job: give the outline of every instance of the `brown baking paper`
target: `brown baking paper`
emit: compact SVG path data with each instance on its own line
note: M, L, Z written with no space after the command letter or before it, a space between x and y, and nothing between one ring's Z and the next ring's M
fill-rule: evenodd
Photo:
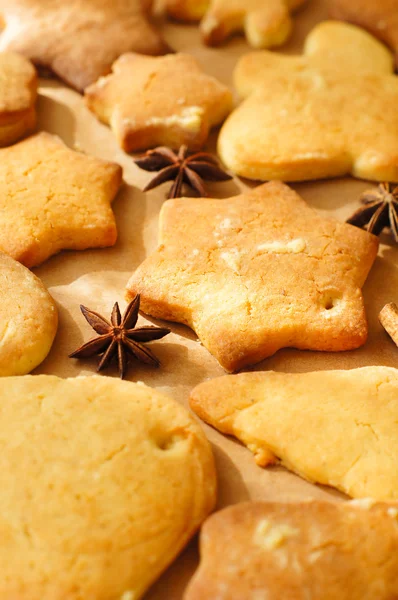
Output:
M118 240L114 248L81 252L62 252L34 270L50 290L59 308L60 322L56 340L48 358L35 372L70 377L95 374L96 360L68 360L67 355L92 336L93 332L80 313L80 303L109 316L115 300L125 307L124 290L130 274L157 245L158 215L167 190L165 186L145 194L141 191L152 175L135 167L131 157L120 150L110 130L99 123L85 107L81 95L53 80L42 80L38 107L39 115L39 128L59 135L68 146L102 158L118 162L124 169L124 184L114 204L119 234ZM398 366L398 349L380 326L377 315L386 302L398 301L398 251L388 234L383 234L379 255L364 288L370 330L368 343L357 351L341 353L318 353L285 349L256 366L257 370L278 370L288 372L302 372L324 369L348 369L370 365ZM234 440L204 426L213 448L217 464L219 487L218 508L244 500L323 498L338 499L342 497L336 492L312 485L281 468L262 469L256 465L250 452ZM216 361L198 341L196 335L186 327L172 323L172 335L152 345L163 366L158 370L135 363L128 376L131 381L142 381L169 394L186 406L190 390L204 380L222 375L223 371ZM202 46L196 27L165 23L161 26L169 44L177 50L191 53L199 59L206 71L232 87L232 71L238 57L250 49L242 37L217 50ZM343 179L299 184L293 186L311 206L323 214L344 220L357 208L359 194L370 186L368 182ZM187 583L197 565L197 539L190 545L146 595L146 600L180 600ZM297 15L293 38L282 50L289 53L299 52L306 35L316 23L327 17L326 1L311 0ZM234 195L245 189L249 183L236 180L230 183L210 185L210 195L225 197ZM214 150L216 133L207 144L209 149ZM116 369L109 369L105 374L117 377Z

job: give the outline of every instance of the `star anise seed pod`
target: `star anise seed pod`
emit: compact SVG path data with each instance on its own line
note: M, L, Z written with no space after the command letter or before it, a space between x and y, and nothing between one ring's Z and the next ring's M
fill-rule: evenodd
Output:
M157 175L152 179L144 189L144 191L148 191L167 181L174 181L167 196L169 198L177 198L182 196L182 190L184 182L190 187L201 197L206 197L207 193L203 183L204 180L211 181L226 181L233 178L221 169L219 161L213 156L207 153L199 152L190 154L186 145L180 147L177 155L171 148L161 146L149 151L143 156L134 161L139 168L152 172L159 171Z
M96 371L101 371L109 365L113 358L117 357L119 373L122 380L127 372L129 355L147 364L157 367L161 364L154 354L141 343L160 339L170 333L170 329L151 326L146 326L135 328L138 318L140 302L140 296L137 294L127 307L122 318L117 301L113 308L110 321L82 305L80 307L84 317L99 336L84 344L68 356L71 358L87 358L96 355L102 355Z
M377 189L364 193L361 198L362 205L346 222L361 228L365 228L368 232L379 235L385 227L390 227L396 242L398 242L398 186L390 183L380 183Z

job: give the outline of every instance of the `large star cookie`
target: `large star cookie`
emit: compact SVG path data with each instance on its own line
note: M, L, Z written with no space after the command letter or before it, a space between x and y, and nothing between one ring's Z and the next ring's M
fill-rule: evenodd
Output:
M98 376L63 379L51 376L31 376L3 378L0 389L0 563L2 567L1 595L3 599L34 600L138 600L176 557L214 507L216 490L215 468L210 446L198 424L185 408L170 398L146 386Z
M209 45L217 45L223 42L231 35L236 32L244 32L250 44L255 47L260 48L282 45L290 35L292 28L291 12L301 6L306 0L189 0L166 0L166 6L169 14L175 18L187 21L195 21L204 17L201 22L201 30L204 41Z
M110 125L115 133L121 146L127 151L132 151L160 145L166 145L176 148L183 144L192 149L200 148L207 139L210 128L222 122L232 109L233 104L232 95L226 86L204 73L195 59L191 55L179 54L156 58L129 53L119 58L113 66L113 73L101 79L86 90L85 96L87 104L100 120Z
M196 387L191 394L191 407L200 417L225 434L234 435L253 452L257 463L262 467L274 463L279 459L283 465L310 481L335 487L353 497L369 497L381 500L398 500L398 369L386 367L367 367L344 371L329 371L299 374L269 372L247 373L214 379Z
M37 77L36 72L32 64L26 59L18 54L10 52L0 52L0 146L5 146L15 142L26 134L34 129L36 122L36 118L35 103L37 95Z
M201 560L199 567L186 592L185 600L201 600L205 598L221 600L337 600L391 600L398 596L398 505L357 501L341 503L306 501L297 503L242 503L225 509L210 517L203 526L200 538Z
M125 52L132 51L155 55L164 53L167 49L166 45L147 19L147 12L153 2L140 0L29 0L0 0L0 15L6 24L0 38L0 50L14 50L23 54L36 64L50 69L60 77L78 90L82 90L108 72L115 59Z
M42 362L49 352L57 330L57 311L53 300L39 279L26 268L6 254L0 252L0 376L13 375L22 375L29 372Z
M28 267L36 266L62 249L82 250L87 248L111 246L115 243L117 234L114 216L110 205L121 184L121 169L118 165L75 152L66 147L60 139L47 133L41 133L0 151L0 249Z
M329 0L330 17L353 23L366 29L385 43L394 51L396 59L396 64L398 67L398 0Z
M219 153L226 165L238 175L259 180L278 179L294 181L340 176L347 174L370 180L398 181L398 79L393 73L392 56L384 46L366 32L350 25L336 22L324 22L316 27L307 39L304 54L298 58L264 51L244 56L238 64L235 74L235 82L240 95L249 96L228 118L221 131L218 144Z
M227 200L203 199L179 199L166 202L161 211L160 247L134 273L128 284L128 298L141 293L141 310L156 317L184 323L193 328L204 345L227 371L234 371L264 359L283 347L319 350L338 351L356 348L366 342L367 328L361 289L377 253L378 241L376 237L357 228L318 216L293 190L278 182L271 182L244 194Z

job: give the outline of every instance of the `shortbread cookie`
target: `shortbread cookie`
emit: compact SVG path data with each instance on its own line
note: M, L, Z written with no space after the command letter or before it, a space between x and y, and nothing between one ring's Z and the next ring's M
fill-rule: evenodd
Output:
M348 175L378 181L398 181L398 175L398 79L393 73L393 58L382 44L365 32L350 25L326 22L319 25L308 38L304 55L293 57L264 51L243 57L238 64L235 74L235 82L241 96L251 94L228 118L221 131L218 144L219 153L227 167L239 175L258 180L278 179L296 181Z
M166 396L146 386L98 376L62 380L52 376L26 376L3 379L0 391L0 527L1 539L0 562L2 571L0 594L2 598L24 600L62 599L75 600L139 600L151 584L174 559L213 508L215 500L215 472L210 446L199 426L185 408Z
M379 320L381 324L385 330L398 347L398 306L394 303L387 303L383 308L379 314Z
M88 107L105 123L110 125L123 149L127 151L141 150L159 145L166 145L177 149L182 143L193 149L200 148L206 141L210 128L222 122L233 108L232 94L226 86L204 73L195 58L189 55L179 54L156 58L130 53L120 57L112 67L114 73L101 79L86 90L85 96Z
M40 133L0 152L0 249L30 268L37 265L62 249L82 250L87 248L111 246L115 243L117 234L114 216L110 205L121 185L121 169L118 165L72 151L56 136L45 133Z
M352 349L362 345L368 335L361 289L377 253L378 239L373 235L346 224L320 217L291 189L279 182L271 182L241 195L226 200L186 198L168 201L163 205L160 220L160 247L137 270L129 281L127 293L129 299L141 293L141 310L156 317L184 323L194 329L204 345L227 371L234 371L264 359L283 347L335 351Z
M36 122L36 118L35 103L37 95L37 77L36 72L33 66L27 59L13 52L0 52L0 146L5 146L13 143L34 129Z
M58 321L57 310L53 300L40 280L26 268L6 254L0 252L0 376L15 375L22 375L28 373L41 363L47 355L52 345L56 333Z
M330 17L349 22L364 28L389 46L395 54L396 60L396 64L398 67L398 0L329 0Z
M188 21L194 21L204 17L201 23L201 30L204 42L209 45L217 45L223 42L234 33L244 31L249 43L256 48L262 48L282 45L291 34L292 26L291 13L306 2L306 0L210 0L206 1L198 0L166 0L166 6L170 14L175 18Z
M262 467L280 460L283 465L310 481L335 487L353 497L370 497L381 500L398 500L398 370L387 367L366 367L344 371L329 371L299 374L291 374L271 372L246 373L235 376L227 376L203 383L194 389L191 396L191 407L203 419L224 433L236 436L254 453L256 461Z
M368 502L363 508L353 502L337 503L315 502L294 503L243 503L224 509L208 519L203 527L200 540L201 552L201 563L184 596L185 600L303 600L392 600L398 596L398 505Z
M5 24L5 28L0 37L0 50L13 50L23 54L39 66L50 69L62 79L77 89L82 90L101 76L109 72L112 64L119 55L131 51L154 55L161 54L167 51L168 47L148 21L148 13L152 3L150 0L44 0L0 0L0 14Z

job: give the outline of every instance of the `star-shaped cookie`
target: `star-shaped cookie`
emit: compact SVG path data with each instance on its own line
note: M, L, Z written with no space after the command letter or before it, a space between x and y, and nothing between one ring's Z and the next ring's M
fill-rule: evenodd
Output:
M26 59L20 55L12 52L0 52L0 146L5 146L13 143L35 128L36 118L35 103L37 95L37 77L36 72L32 64Z
M204 42L209 45L217 45L223 42L234 33L243 31L252 47L262 48L280 45L284 43L291 33L292 27L291 13L307 1L305 0L207 0L203 1L193 0L166 0L166 6L170 15L177 19L188 21L196 21L202 18L201 25L201 30Z
M114 216L110 205L120 187L122 174L120 166L75 152L66 147L58 137L45 133L39 133L9 148L0 150L0 249L28 267L36 266L62 249L82 250L87 248L111 246L115 243L117 234Z
M218 145L219 153L227 167L239 175L258 180L280 179L286 181L296 181L348 175L366 179L380 181L398 181L398 78L393 73L393 59L388 50L368 33L354 26L337 22L325 22L318 25L307 38L304 54L300 56L289 56L263 51L246 55L238 63L235 73L235 84L240 94L248 97L228 118L220 133Z
M395 54L396 66L398 66L398 0L329 0L330 16L333 18L342 20L363 27L390 47Z
M115 59L125 52L134 51L152 55L161 54L167 51L167 46L148 20L148 14L152 1L139 0L13 0L0 0L0 15L6 26L0 37L0 50L13 50L25 55L38 65L50 69L62 79L80 91L108 72Z
M320 217L292 190L280 182L271 182L241 195L225 200L188 198L168 201L163 205L160 220L160 246L134 273L127 286L127 297L141 293L141 310L155 317L183 323L195 330L200 340L227 371L235 371L268 357L282 347L334 351L355 349L366 341L367 331L361 288L377 254L378 240L375 236L352 226Z
M232 95L229 89L214 78L205 74L193 56L182 54L168 55L164 57L148 57L132 53L128 53L119 58L112 67L113 73L101 79L85 91L86 104L102 121L110 125L116 135L121 146L127 151L133 151L159 145L165 145L176 148L183 144L192 149L200 148L206 141L210 128L222 122L232 109L233 104Z

